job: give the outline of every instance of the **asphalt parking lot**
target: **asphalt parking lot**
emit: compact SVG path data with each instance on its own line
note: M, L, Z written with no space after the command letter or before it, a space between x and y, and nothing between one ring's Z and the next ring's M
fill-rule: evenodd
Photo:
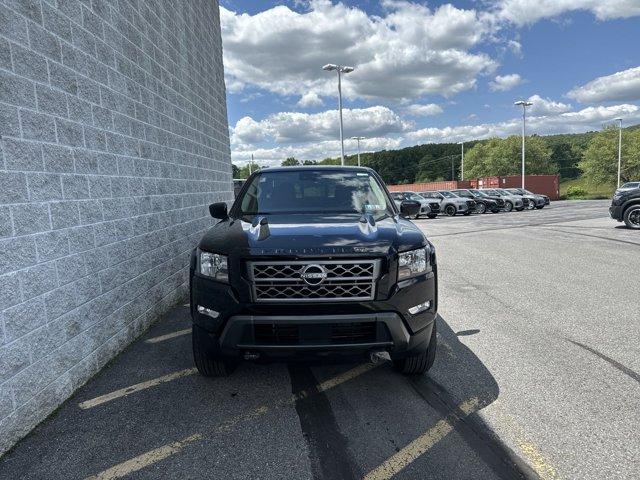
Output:
M557 202L542 210L415 221L437 247L440 282L439 348L435 366L428 375L414 379L396 374L386 361L356 365L242 364L229 379L206 379L193 372L187 306L180 306L155 325L77 393L50 418L0 460L0 478L166 478L425 479L532 479L636 479L640 470L640 328L638 306L640 287L640 235L607 218L607 201Z

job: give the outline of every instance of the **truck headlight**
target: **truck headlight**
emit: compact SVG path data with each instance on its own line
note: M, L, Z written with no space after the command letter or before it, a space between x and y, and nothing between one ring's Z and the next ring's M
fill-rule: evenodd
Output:
M228 281L228 269L227 256L206 252L200 252L200 258L199 256L200 265L199 272L203 275L224 282Z
M402 280L416 276L427 272L430 267L429 260L430 262L429 246L405 252L399 254L398 275L398 280Z

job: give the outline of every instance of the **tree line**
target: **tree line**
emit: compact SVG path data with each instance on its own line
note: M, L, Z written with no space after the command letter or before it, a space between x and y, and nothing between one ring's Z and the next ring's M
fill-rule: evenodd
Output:
M534 135L526 137L526 174L560 174L564 180L584 176L589 182L613 185L617 179L618 139L618 128L608 127L599 132L542 136ZM376 170L388 184L399 184L460 179L461 169L461 145L454 143L433 143L392 150L361 153L361 164ZM511 136L506 138L495 138L465 143L464 172L465 179L489 176L519 175L521 171L521 136ZM622 181L640 180L640 125L623 129L622 136ZM304 160L289 157L282 162L282 166L307 165L340 165L340 158L327 158L320 161ZM249 165L238 167L233 165L233 178L246 178L249 174ZM345 156L346 165L357 165L357 155ZM252 171L262 168L255 162L251 167Z

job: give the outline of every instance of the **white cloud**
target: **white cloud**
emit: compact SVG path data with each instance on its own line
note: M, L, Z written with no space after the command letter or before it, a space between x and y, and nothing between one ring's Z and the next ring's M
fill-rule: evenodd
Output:
M447 4L430 11L426 6L406 1L383 1L383 16L368 15L363 10L327 0L311 0L308 11L300 13L281 5L253 15L236 13L221 7L221 20L227 83L231 91L237 91L248 84L282 95L305 95L311 92L318 96L333 96L337 95L335 73L321 71L321 65L331 62L355 66L356 70L344 77L343 92L347 98L383 98L399 100L415 98L428 94L452 95L475 87L477 76L493 72L497 63L486 54L471 51L488 32L489 23L479 17L475 10L462 10Z
M365 139L361 143L361 151L376 151L384 149L392 149L421 143L466 141L494 137L502 137L521 133L521 117L515 117L509 120L502 122L439 128L434 127L405 132L401 136L387 137L378 136ZM537 134L577 133L592 130L597 130L618 116L629 122L640 122L640 106L629 104L589 107L580 110L559 113L556 106L556 112L543 115L532 115L527 118L527 134ZM319 160L329 157L339 157L340 141L334 139L295 144L291 143L274 147L270 146L261 147L248 144L235 145L232 152L232 160L237 164L247 163L253 153L256 160L260 165L279 165L285 158L293 156L301 160ZM345 135L345 149L347 154L355 153L355 143ZM269 133L269 128L265 128L264 132ZM235 133L239 130L236 124Z
M640 2L636 0L493 0L493 4L496 17L518 25L530 25L544 18L556 17L567 12L580 10L589 11L595 15L598 20L606 20L618 18L625 18L640 15Z
M612 74L607 76L599 77L582 86L575 88L568 93L568 96L582 103L592 103L610 101L633 101L640 100L640 67L630 68L630 69Z
M297 102L297 106L304 108L309 107L320 106L324 105L322 99L314 92L308 92L301 96L300 100Z
M622 117L629 121L640 121L640 107L628 104L620 104L622 105L590 107L577 111L548 115L531 116L527 118L527 134L534 134L575 133L599 129L606 123L617 117ZM446 142L455 142L494 137L501 137L521 133L521 118L515 118L504 122L438 128L426 128L407 133L405 137L415 143Z
M232 136L232 143L242 143L255 144L260 143L266 139L266 131L261 124L257 122L247 115L238 121L233 129Z
M572 110L572 106L561 102L554 101L550 99L542 97L536 94L528 98L529 102L533 103L529 111L535 115L546 115L563 113Z
M271 166L280 165L283 160L292 156L300 160L320 160L331 157L335 158L340 156L340 142L336 140L310 143L296 146L290 145L271 148L256 148L249 146L235 149L232 153L232 162L238 165L243 165L249 162L253 153L256 162L262 166ZM361 152L376 151L387 149L394 149L401 146L401 139L376 137L377 138L368 138L360 141ZM345 138L345 155L351 155L356 153L356 142Z
M409 105L406 109L407 113L415 117L428 116L438 115L444 112L441 106L437 104L429 103L431 104L415 104Z
M323 141L337 138L339 134L337 109L323 112L312 114L296 112L281 112L273 114L265 119L258 122L249 117L245 117L238 121L233 130L232 141L235 145L242 144L256 144L270 140L281 144L319 141ZM404 131L411 126L389 108L381 106L376 106L363 109L343 109L344 137L358 135L372 137L379 137Z
M499 76L501 75L496 76L494 80L489 83L489 88L493 91L507 91L522 83L522 77L518 74L507 74L509 75Z

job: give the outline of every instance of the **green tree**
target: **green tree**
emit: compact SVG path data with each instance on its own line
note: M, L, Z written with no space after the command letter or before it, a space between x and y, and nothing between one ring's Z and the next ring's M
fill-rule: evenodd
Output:
M232 164L232 178L241 178L239 177L240 173L240 168L234 164Z
M579 164L580 168L589 182L613 185L617 184L618 150L619 133L617 127L609 127L593 137L590 141ZM622 159L621 178L622 182L640 179L640 129L622 131Z
M281 166L298 166L301 164L300 163L296 158L292 157L287 157L281 164Z
M521 172L521 136L512 136L505 139L493 138L486 142L479 143L465 153L465 178L473 178L487 176L499 176L516 175ZM551 160L552 153L544 139L538 136L526 137L526 151L525 166L527 174L554 174L558 172L558 165Z
M263 168L258 165L258 164L254 162L255 163L245 165L245 166L240 167L236 167L237 169L237 174L235 170L234 171L234 177L232 178L242 179L246 179L250 174L250 172L254 172Z

